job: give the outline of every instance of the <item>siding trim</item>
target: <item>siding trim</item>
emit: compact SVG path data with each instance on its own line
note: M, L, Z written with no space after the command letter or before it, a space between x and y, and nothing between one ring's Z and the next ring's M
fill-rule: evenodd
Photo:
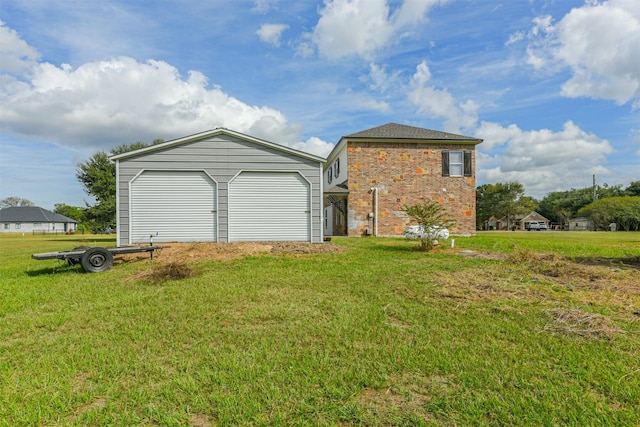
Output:
M116 246L121 246L121 227L120 206L120 187L119 183L120 173L120 162L116 160Z

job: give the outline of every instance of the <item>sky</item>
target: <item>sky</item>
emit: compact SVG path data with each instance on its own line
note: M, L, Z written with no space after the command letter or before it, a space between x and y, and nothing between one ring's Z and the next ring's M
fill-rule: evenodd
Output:
M391 122L483 138L476 152L477 185L516 181L524 185L526 194L541 200L547 193L591 186L594 174L598 185L627 185L640 179L640 0L231 0L1 0L0 5L0 199L17 196L51 210L57 202L79 207L94 203L75 176L77 167L98 151L108 151L121 144L167 140L222 127L325 157L343 136Z

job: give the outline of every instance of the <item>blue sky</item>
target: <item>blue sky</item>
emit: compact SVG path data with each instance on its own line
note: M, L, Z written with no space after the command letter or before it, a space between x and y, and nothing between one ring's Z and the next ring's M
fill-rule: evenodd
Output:
M173 1L3 0L0 5L0 198L19 196L51 210L57 202L80 206L91 201L75 178L76 165L97 152L125 143L168 140L221 126L325 157L341 136L393 122L484 138L477 151L477 184L517 181L523 184L528 195L541 199L549 192L590 186L594 173L599 184L626 185L640 178L640 2L636 0L446 0L336 0L314 1L272 0L177 0Z

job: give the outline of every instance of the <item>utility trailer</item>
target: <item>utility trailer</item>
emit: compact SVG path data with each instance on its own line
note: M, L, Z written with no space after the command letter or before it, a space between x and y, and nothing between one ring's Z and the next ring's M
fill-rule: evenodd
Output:
M104 247L77 247L70 251L50 252L46 253L32 254L32 258L38 260L46 260L53 259L66 260L69 265L80 264L84 271L92 273L108 270L113 264L113 259L114 255L130 254L150 252L150 258L153 259L154 251L164 248L164 246L155 246L151 244L147 246L130 246L103 248Z

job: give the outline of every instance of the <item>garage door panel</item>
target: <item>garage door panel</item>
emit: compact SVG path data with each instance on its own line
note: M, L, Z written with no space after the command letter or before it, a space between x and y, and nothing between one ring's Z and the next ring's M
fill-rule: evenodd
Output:
M265 172L243 172L232 181L229 186L229 239L233 241L310 241L310 185L299 173Z
M189 171L145 171L131 182L131 243L147 242L150 235L154 235L154 241L160 242L177 241L216 241L216 184L205 172Z

